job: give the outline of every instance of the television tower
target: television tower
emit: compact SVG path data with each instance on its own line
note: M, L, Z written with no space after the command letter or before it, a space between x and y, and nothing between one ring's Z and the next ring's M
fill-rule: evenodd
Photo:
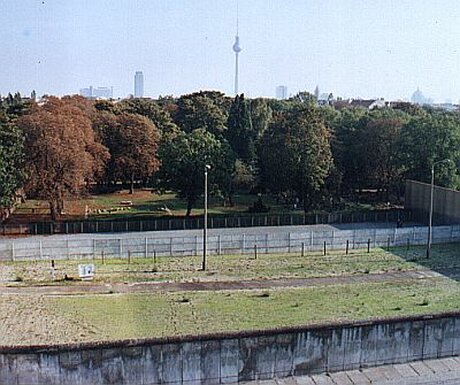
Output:
M233 50L235 53L235 86L234 91L236 96L238 93L238 56L242 49L240 46L239 39L238 31L239 27L239 19L238 4L238 0L237 2L237 10L236 27L236 31L235 42L233 45Z

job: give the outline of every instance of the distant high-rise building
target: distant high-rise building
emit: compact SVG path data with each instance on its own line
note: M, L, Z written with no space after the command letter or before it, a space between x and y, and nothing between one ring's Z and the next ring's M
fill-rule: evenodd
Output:
M90 86L87 88L80 89L80 90L79 94L84 97L86 98L97 99L109 99L113 98L113 87L96 87Z
M315 89L314 93L316 100L319 100L320 93L318 85L317 85Z
M283 85L281 85L276 87L276 98L279 99L283 100L288 98L288 91L287 86Z
M134 97L143 97L144 95L144 80L143 73L142 71L138 71L135 73L134 82Z
M412 103L421 105L425 105L432 104L433 102L433 100L424 96L422 92L421 92L419 88L417 88L417 89L412 95L411 99Z

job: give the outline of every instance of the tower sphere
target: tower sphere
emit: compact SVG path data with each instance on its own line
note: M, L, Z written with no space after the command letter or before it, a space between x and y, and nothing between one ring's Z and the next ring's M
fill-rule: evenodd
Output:
M233 46L233 50L236 54L237 53L241 52L242 48L240 46L239 40L239 36L236 36L235 38L235 42Z

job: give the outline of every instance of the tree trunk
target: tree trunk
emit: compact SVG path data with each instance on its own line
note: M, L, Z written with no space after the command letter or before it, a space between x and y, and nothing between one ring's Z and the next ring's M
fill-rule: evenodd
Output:
M130 181L130 189L129 194L133 194L134 192L134 175L132 175Z
M189 217L191 213L192 209L193 203L191 200L187 200L187 206L186 217Z
M58 210L57 206L56 201L52 200L54 201L49 201L50 215L52 221L56 221L58 217Z

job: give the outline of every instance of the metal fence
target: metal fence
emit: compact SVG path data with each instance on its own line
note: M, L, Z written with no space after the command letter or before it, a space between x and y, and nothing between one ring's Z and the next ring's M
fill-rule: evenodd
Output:
M120 220L75 221L57 222L38 222L26 224L13 224L0 226L0 232L4 235L38 235L61 234L138 232L148 231L183 230L199 229L203 228L203 217L164 217L162 218L151 218ZM208 228L256 227L267 226L277 226L300 225L356 223L365 222L396 222L400 220L407 222L411 222L411 215L409 211L393 209L394 210L379 210L362 212L344 213L302 214L266 214L231 216L208 216Z
M386 228L343 230L307 230L284 232L280 231L252 232L225 232L209 235L207 239L207 253L216 255L229 254L269 253L296 253L325 250L339 250L426 244L428 227L409 227L407 228ZM137 234L132 236L115 237L101 236L92 238L72 237L62 237L62 239L46 238L28 238L12 240L0 243L0 260L90 259L95 258L115 258L165 256L189 256L198 255L203 252L203 242L202 235L177 235L165 237L151 232L149 236L141 237ZM433 243L460 242L460 225L455 226L441 226L433 228Z

